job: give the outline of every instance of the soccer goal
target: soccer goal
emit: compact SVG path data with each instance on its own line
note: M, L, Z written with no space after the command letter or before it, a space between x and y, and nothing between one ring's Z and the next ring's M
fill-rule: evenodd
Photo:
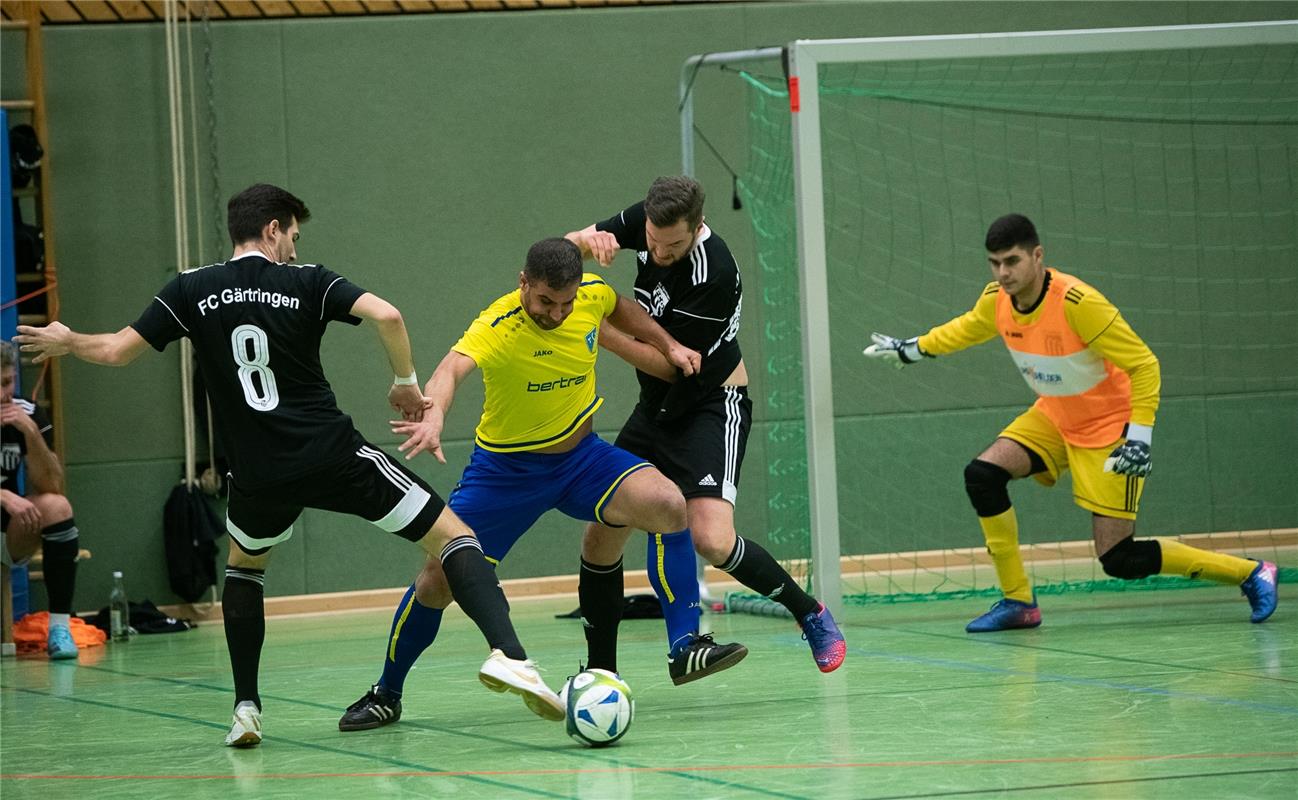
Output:
M753 310L744 323L761 329L760 352L745 355L759 377L757 438L767 464L766 536L776 553L830 603L996 594L995 577L963 489L962 468L1033 399L997 342L894 373L860 357L872 330L910 337L969 309L988 278L981 239L990 220L1014 210L1035 220L1049 263L1092 283L1112 300L1161 359L1163 384L1151 480L1142 501L1138 536L1181 536L1198 545L1277 561L1285 581L1298 574L1298 351L1298 20L1235 24L802 41L778 48L694 56L681 70L682 167L694 172L693 81L701 68L727 67L748 97L748 158L738 187L752 220L757 262L744 268ZM1164 578L1135 584L1108 581L1092 558L1089 515L1072 505L1067 481L1048 491L1015 484L1025 557L1039 592L1202 584Z

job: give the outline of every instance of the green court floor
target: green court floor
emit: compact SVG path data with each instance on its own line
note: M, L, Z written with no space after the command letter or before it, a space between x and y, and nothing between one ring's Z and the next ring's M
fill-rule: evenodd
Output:
M262 664L265 741L259 749L237 752L221 746L232 699L223 634L218 624L84 652L79 664L51 664L43 658L5 659L0 676L0 797L17 798L257 798L426 797L487 798L888 798L975 797L1092 798L1298 798L1298 590L1284 584L1279 611L1267 624L1251 625L1238 590L1224 589L1049 597L1040 630L969 637L962 625L985 606L980 600L847 609L848 662L835 675L819 675L796 629L786 620L738 615L708 615L718 639L744 641L752 654L734 669L682 687L669 684L660 621L627 621L623 627L621 671L637 695L637 718L622 744L603 750L587 750L565 737L562 726L533 717L515 697L490 694L475 679L485 649L476 631L455 611L407 684L403 720L378 731L342 734L336 728L337 716L377 678L390 615L376 612L272 619ZM584 645L578 622L552 618L576 604L566 600L515 601L514 618L525 643L555 686L574 670Z

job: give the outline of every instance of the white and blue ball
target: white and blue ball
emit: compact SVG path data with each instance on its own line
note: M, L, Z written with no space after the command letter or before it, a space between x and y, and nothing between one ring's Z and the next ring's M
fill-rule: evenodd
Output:
M634 701L629 686L615 673L600 668L581 671L567 682L560 693L566 707L566 731L570 737L589 747L604 747L614 743L627 733L634 716Z

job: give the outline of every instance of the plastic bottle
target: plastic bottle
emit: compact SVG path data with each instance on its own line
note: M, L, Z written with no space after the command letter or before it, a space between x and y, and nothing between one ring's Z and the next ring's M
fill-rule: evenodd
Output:
M129 607L124 585L122 571L113 571L113 585L110 596L109 608L110 612L110 636L113 641L128 641L130 633L129 620Z

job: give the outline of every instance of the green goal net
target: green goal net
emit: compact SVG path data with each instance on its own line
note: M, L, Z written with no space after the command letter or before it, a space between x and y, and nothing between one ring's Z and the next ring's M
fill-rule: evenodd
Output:
M963 484L962 468L1033 400L998 341L895 372L861 358L871 331L911 337L970 309L989 277L981 242L989 221L1013 210L1031 217L1041 233L1047 263L1086 280L1112 300L1161 360L1162 397L1153 449L1154 470L1142 500L1137 535L1167 537L1281 564L1283 581L1298 575L1298 245L1298 38L1285 43L1128 50L1117 34L1110 49L1089 53L828 63L819 66L819 111L828 307L818 308L829 328L839 535L837 557L848 602L999 594ZM763 439L767 473L766 536L774 552L799 576L813 573L805 408L804 337L795 206L795 165L788 86L769 69L740 72L749 110L748 159L739 187L752 219L758 261L745 269L761 332L760 351L747 357L763 373L754 438ZM1209 584L1160 577L1134 583L1107 580L1090 550L1090 515L1072 504L1069 480L1048 491L1027 480L1012 485L1026 563L1039 593Z

